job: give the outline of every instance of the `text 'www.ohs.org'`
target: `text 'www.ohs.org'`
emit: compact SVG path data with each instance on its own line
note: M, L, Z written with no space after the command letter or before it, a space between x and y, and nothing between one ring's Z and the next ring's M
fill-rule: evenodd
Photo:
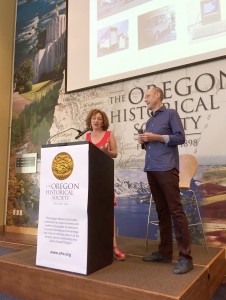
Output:
M65 256L71 257L71 254L69 253L65 253L61 251L60 252L56 251L50 251L50 254L60 255Z

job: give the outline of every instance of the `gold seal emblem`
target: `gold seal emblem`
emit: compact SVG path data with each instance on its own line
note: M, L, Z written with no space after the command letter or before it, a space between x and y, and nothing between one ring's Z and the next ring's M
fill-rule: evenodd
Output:
M74 165L72 157L69 154L65 152L61 152L55 156L52 162L52 170L53 174L57 179L62 180L63 180L67 178L70 176L73 170Z

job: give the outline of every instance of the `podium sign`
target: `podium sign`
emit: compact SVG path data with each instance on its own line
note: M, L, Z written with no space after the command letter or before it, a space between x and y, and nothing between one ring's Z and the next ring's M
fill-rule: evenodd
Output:
M41 151L40 201L36 263L40 266L48 267L87 275L103 267L112 263L113 251L113 221L114 171L113 160L89 142L80 142L71 144L43 146Z

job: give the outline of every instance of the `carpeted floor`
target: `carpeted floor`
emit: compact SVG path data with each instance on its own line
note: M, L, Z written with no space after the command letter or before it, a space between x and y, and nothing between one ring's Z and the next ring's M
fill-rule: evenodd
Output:
M211 300L226 300L226 284L222 284L222 286L221 284L215 293Z
M222 286L221 284L215 293L211 300L226 300L226 284L222 284ZM0 292L0 300L24 300L20 298L19 298L3 293Z
M4 255L12 253L19 251L21 250L17 247L13 248L9 248L4 246L4 241L3 243L2 242L3 246L4 247L0 247L0 255ZM14 296L9 295L2 292L0 292L0 300L22 300L24 299L20 299ZM6 243L5 245L7 245Z
M0 247L0 255L3 255L11 253L18 251L20 250L11 248Z
M19 298L13 296L7 295L9 294L1 293L0 291L0 300L24 300Z
M222 283L216 291L214 295L210 300L226 300L226 283ZM15 244L15 248L8 248L7 242L6 244L1 244L0 247L0 255L5 255L10 254L14 252L19 251L22 249L16 245ZM20 298L10 295L0 291L0 300L25 300Z

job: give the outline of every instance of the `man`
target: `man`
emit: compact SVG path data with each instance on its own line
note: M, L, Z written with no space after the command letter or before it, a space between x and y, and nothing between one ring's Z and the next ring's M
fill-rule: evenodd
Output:
M179 160L178 145L185 143L185 136L181 120L175 109L166 109L163 105L163 91L158 87L152 87L146 91L145 100L147 107L151 112L151 116L146 125L146 131L138 136L138 142L144 145L146 150L145 165L144 171L147 172L147 178L153 198L155 202L159 221L160 237L158 251L142 259L146 262L159 262L168 263L172 262L173 246L172 227L173 222L179 253L179 258L177 263L173 270L173 274L183 274L188 272L193 269L193 264L191 254L191 240L187 220L183 210L180 198L179 183Z

